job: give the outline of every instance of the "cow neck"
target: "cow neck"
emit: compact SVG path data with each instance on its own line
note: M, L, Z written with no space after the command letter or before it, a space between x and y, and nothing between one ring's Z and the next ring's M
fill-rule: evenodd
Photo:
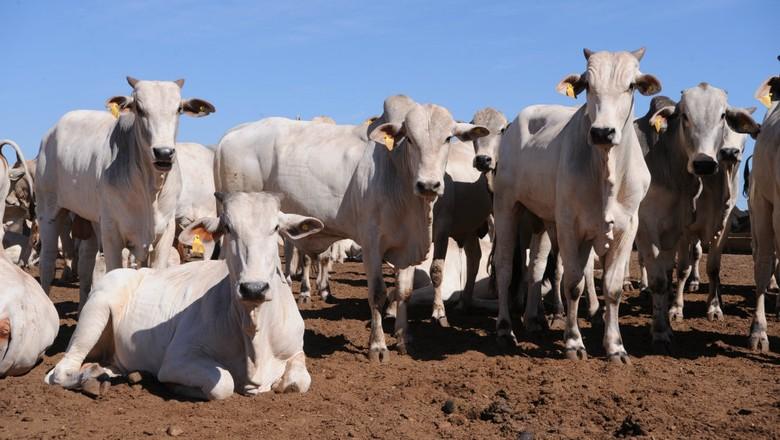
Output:
M428 228L429 235L432 235L431 224L432 226L432 215L433 201L429 201L419 196L414 193L415 175L415 167L409 152L410 146L407 138L403 138L396 149L390 152L390 157L396 171L396 174L399 181L398 189L395 193L398 205L405 205L412 204L421 208L425 216L424 220ZM404 209L397 212L406 212ZM411 193L412 198L408 197Z
M634 104L632 96L632 101L628 115L623 123L621 143L607 149L585 145L593 152L591 164L599 179L603 218L603 238L607 239L602 243L598 238L594 244L597 253L601 255L609 248L608 242L614 240L614 232L615 214L619 209L620 202L618 198L621 190L626 180L632 178L626 172L629 168L629 162L636 149L641 155L633 124ZM589 118L583 110L582 117L586 127L583 133L587 133L590 128Z
M695 223L697 205L702 193L705 182L701 178L690 173L687 171L688 157L686 151L686 140L681 125L681 118L676 118L672 124L669 124L667 131L664 135L668 141L667 152L669 156L668 165L668 177L670 181L666 183L680 193L685 205L690 211L689 225Z

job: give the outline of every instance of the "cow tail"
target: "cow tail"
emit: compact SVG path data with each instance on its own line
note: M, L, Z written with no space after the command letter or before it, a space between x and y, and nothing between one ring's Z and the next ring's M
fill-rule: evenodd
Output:
M754 155L750 155L745 162L744 170L743 177L744 175L743 195L744 197L749 198L749 184L750 170L749 165Z

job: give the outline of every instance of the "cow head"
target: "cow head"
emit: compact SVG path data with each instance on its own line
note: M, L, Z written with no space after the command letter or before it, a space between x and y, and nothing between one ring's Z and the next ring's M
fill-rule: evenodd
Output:
M780 76L771 76L764 81L763 81L756 91L754 96L768 108L772 107L773 104L780 100ZM780 61L780 56L777 56L778 60Z
M406 97L390 97L385 104L386 111L382 118L386 121L373 128L370 133L371 139L386 146L394 154L398 154L396 165L404 168L412 177L413 192L429 201L443 194L445 169L449 151L450 140L454 136L465 142L485 136L490 133L486 127L454 121L449 111L442 107L430 104L421 105ZM405 104L402 117L387 117L388 101L394 98L403 99Z
M176 134L178 129L179 115L183 113L195 117L201 117L215 112L215 107L210 103L199 98L182 99L181 92L184 83L183 79L172 81L155 81L139 80L127 76L127 81L133 89L132 96L116 96L109 99L106 104L112 111L127 112L132 112L135 117L136 136L146 151L150 160L158 171L168 171L172 168L175 155Z
M498 149L502 135L508 124L505 116L500 112L492 108L485 108L477 112L472 119L472 123L477 125L486 127L489 131L489 135L475 139L473 142L476 154L473 163L474 168L483 173L494 170L496 166Z
M730 107L727 101L727 95L725 91L703 82L697 86L683 91L679 103L675 106L666 106L658 110L650 119L650 124L660 132L670 130L669 135L680 137L680 144L684 145L688 172L699 176L712 175L718 171L720 162L725 160L724 164L731 161L738 162L744 142L744 137L740 140L728 133L732 130L737 133L749 134L755 138L761 128L751 115L755 108L747 109ZM737 143L741 146L733 145Z
M190 246L197 240L207 242L223 238L222 247L229 273L230 283L236 298L249 307L264 301L272 300L272 291L271 287L275 277L280 277L279 269L280 265L278 249L279 233L284 233L294 240L301 239L318 232L324 227L321 221L315 218L279 212L279 198L266 193L254 193L235 192L223 194L215 192L215 196L222 206L220 218L207 217L197 220L188 226L179 236L179 241Z
M622 142L623 129L627 123L633 123L633 103L635 90L646 96L658 93L662 89L658 79L652 75L640 73L639 63L646 51L642 48L632 52L593 52L588 49L584 49L587 66L586 72L579 75L573 74L566 77L556 86L559 92L574 98L585 89L587 97L586 111L590 124L588 135L588 141L590 145L608 149Z

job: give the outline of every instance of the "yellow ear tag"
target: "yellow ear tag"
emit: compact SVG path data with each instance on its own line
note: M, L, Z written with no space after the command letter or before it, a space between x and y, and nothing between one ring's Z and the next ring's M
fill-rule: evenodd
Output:
M664 119L663 117L659 116L657 116L654 120L654 127L657 133L660 133Z
M120 106L116 103L113 102L108 104L109 110L114 117L118 119L120 112L119 107Z
M390 151L392 151L394 147L394 138L388 134L384 134L384 141L386 148Z
M309 225L306 223L302 223L301 226L301 230L305 232L309 230Z
M199 108L199 112L202 113L206 113L206 107L204 106L200 106Z
M575 93L574 92L574 88L572 84L570 83L566 83L566 88L565 92L566 96L570 97L571 98L576 99Z
M771 92L759 98L759 100L764 106L768 108L771 107L772 96Z
M191 248L192 254L196 255L197 256L202 256L205 252L205 247L202 242L199 235L196 234L193 238Z

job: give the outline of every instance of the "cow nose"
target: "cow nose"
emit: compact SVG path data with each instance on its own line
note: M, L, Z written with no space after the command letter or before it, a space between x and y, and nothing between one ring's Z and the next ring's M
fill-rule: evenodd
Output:
M243 300L258 301L263 301L268 299L266 293L269 287L268 282L248 282L244 283L239 283L239 292Z
M721 161L734 163L738 161L739 157L740 150L737 148L722 148L718 154L718 159Z
M479 155L474 158L473 163L474 168L481 172L486 172L490 170L492 163L492 157L485 155Z
M614 128L594 127L590 127L590 135L591 139L594 144L613 144L613 140L616 132Z
M718 170L718 163L713 159L707 156L701 156L692 162L692 167L695 174L701 176L706 175L710 175L715 174Z
M155 161L166 162L171 162L175 154L175 149L170 147L156 147L152 149Z
M424 195L437 195L441 187L441 181L420 181L422 180L416 182L416 188L419 194Z

